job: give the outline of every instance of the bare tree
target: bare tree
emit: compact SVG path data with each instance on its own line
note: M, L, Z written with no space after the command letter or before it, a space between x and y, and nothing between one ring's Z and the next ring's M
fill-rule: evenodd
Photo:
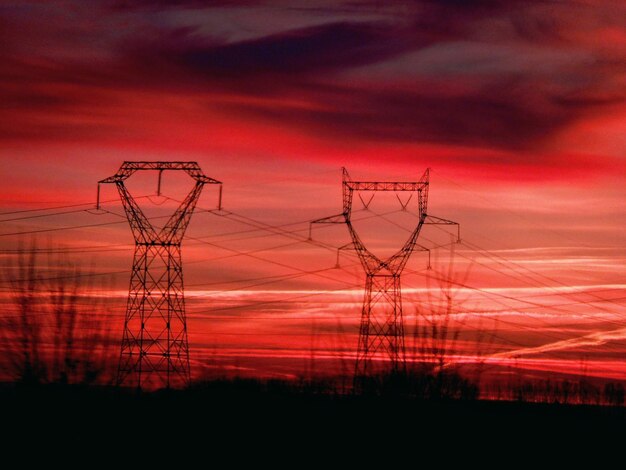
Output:
M454 267L454 249L451 248L449 261L445 269L433 271L427 278L426 298L417 303L415 307L415 323L413 331L413 375L422 377L417 385L426 389L419 392L429 397L473 398L477 396L479 391L478 387L487 350L493 342L494 334L486 329L482 318L477 325L472 326L468 324L468 315L463 314L462 305L467 302L461 292L469 276L469 269L459 274ZM475 348L474 355L474 379L470 380L462 376L456 360L461 352L467 354L465 341L471 339L462 337L471 333Z
M63 250L56 248L39 250L34 239L27 249L21 240L15 257L6 262L4 268L4 282L9 286L8 305L0 320L0 342L4 360L4 374L7 379L26 384L56 383L61 384L84 384L105 383L111 380L112 346L103 316L102 303L88 293L94 285L83 283L84 279L92 279L91 273L84 273L79 266L69 261ZM47 252L47 257L42 260L41 252Z

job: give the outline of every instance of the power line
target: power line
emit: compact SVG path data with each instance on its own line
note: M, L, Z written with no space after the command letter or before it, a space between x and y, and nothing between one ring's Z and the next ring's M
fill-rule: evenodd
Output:
M555 295L564 296L568 297L577 294L585 294L590 295L598 300L598 301L605 302L604 298L595 295L584 291L568 293L559 291L550 285L527 276L525 278L521 273L517 272L519 277L507 273L463 255L459 253L456 254L497 273L511 278L529 285L535 286L528 280L531 280L545 288L555 290ZM487 251L479 247L472 248L471 244L461 241L460 243L475 251L480 250L492 257L496 262L498 264L506 266L501 260L503 260L515 266L555 282L564 287L571 287L559 281L536 272L530 269L499 256L493 256ZM381 218L407 231L407 229L381 215ZM578 301L592 306L593 302L587 301ZM440 226L436 228L443 230ZM617 303L617 305L622 306L621 304Z
M39 212L51 210L56 210L87 206L96 207L96 201L85 203L78 203L66 205L62 205L49 207L45 208L38 208L22 210L15 211L5 212L0 213L0 216L19 214L24 213ZM104 203L112 202L116 202L116 199L109 199L111 200L100 201ZM150 196L143 195L145 196L138 196L137 199L145 198Z
M306 222L297 222L272 226L248 217L232 213L219 214L214 211L207 211L215 215L224 216L236 222L249 225L252 229L206 236L205 238L220 237L231 237L227 241L238 241L257 237L232 238L232 235L259 232L264 236L284 236L292 238L295 242L249 251L243 251L226 248L215 243L207 243L213 246L229 251L233 254L213 259L221 259L238 256L252 256L257 253L265 251L273 251L311 241L306 239L302 234L307 230L299 229L291 231L283 230L287 227L296 226ZM608 291L610 289L586 290L575 292L562 292L546 293L528 296L523 300L513 296L509 296L473 287L463 283L464 288L480 291L482 295L488 296L494 302L493 296L520 303L526 303L526 307L519 306L515 307L507 305L502 311L513 311L521 314L521 311L539 308L569 314L575 312L563 311L560 307L579 305L588 305L592 306L596 303L616 302L623 299L619 297L608 299L595 295L596 302L579 300L574 302L548 305L536 302L529 302L525 299L535 297L586 295ZM520 265L500 256L496 256L474 244L465 241L463 245L472 251L478 252L482 250L498 265L508 268L505 263L511 263L519 268L534 273L533 277L522 274L519 270L513 269L515 275L499 270L460 254L458 255L517 281L532 286L539 285L548 289L557 289L536 278L542 276L551 282L559 283L559 281ZM235 290L242 290L278 282L295 279L310 275L315 275L313 271L307 271L283 264L283 268L298 269L293 275L259 277L248 280L254 284L242 286ZM322 247L334 252L338 248L331 245L314 242L311 244ZM502 322L507 323L522 329L529 326L497 318ZM260 257L254 257L260 261L276 265L275 261ZM230 308L245 308L254 305L249 303L245 305L227 307ZM332 270L332 267L319 270L315 270L317 274ZM111 225L124 222L120 221L111 223L90 225L89 226ZM280 302L281 301L263 301L255 305ZM72 226L64 228L70 230L77 228L82 228L86 226ZM41 231L33 231L29 232L22 232L19 234L36 233L41 233ZM375 214L366 218L380 217L384 214ZM198 238L203 237L196 237L197 244L206 244ZM56 215L51 214L47 215L36 215L31 218ZM227 281L222 283L236 283L245 281ZM561 282L561 286L568 288L573 288ZM63 230L63 228L57 228L53 230L42 230L47 231ZM81 212L83 211L68 211L65 213ZM213 285L221 283L209 283L203 285ZM119 271L116 273L128 273L128 271ZM108 273L99 273L90 275L102 275ZM542 330L531 329L536 333ZM12 235L14 234L0 234L0 236ZM56 209L64 208L68 206L60 206ZM498 313L492 309L489 313ZM351 256L356 254L352 253L345 253ZM317 293L314 295L322 295L325 293ZM196 284L193 286L200 286L204 284ZM75 249L76 253L83 252ZM529 317L536 321L536 317ZM622 323L612 322L618 325ZM11 213L0 214L6 215ZM22 213L18 211L14 213Z

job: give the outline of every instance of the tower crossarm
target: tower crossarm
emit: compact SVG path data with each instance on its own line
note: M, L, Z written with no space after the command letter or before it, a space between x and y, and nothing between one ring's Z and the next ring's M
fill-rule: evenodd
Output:
M124 161L115 175L107 178L100 181L100 183L110 183L126 179L137 171L146 170L160 171L171 170L185 171L193 178L208 184L221 184L221 182L205 175L202 171L198 163L193 161L189 162L177 161Z
M454 221L430 215L426 215L425 219L423 223L427 225L453 225L457 226L457 243L461 243L460 224Z
M427 185L428 187L428 182L385 182L363 181L348 181L343 183L351 190L356 191L423 191Z
M122 183L137 171L145 171L150 170L159 172L159 193L160 191L160 176L163 171L184 171L198 183L220 185L219 207L221 210L221 188L222 182L210 177L206 176L201 169L198 163L193 161L189 162L177 161L170 162L162 161L124 161L118 170L115 174L99 181L98 185L97 200L96 207L100 209L100 185L113 183L118 184Z

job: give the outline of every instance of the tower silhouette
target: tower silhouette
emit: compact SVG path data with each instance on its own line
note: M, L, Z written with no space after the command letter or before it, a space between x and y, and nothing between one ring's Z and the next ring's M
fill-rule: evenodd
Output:
M401 288L401 275L411 255L417 246L422 250L429 250L416 244L423 224L459 225L455 222L427 215L429 183L429 168L417 182L405 182L352 181L346 169L343 168L342 188L343 198L343 213L315 220L311 223L344 223L348 228L352 243L339 249L350 248L355 249L365 273L365 290L359 332L359 336L354 375L354 385L356 390L361 389L368 378L378 373L389 373L395 374L406 372L405 336L403 318ZM378 257L367 248L359 236L352 223L352 206L354 193L378 191L410 192L409 200L405 203L398 197L403 210L407 210L410 201L417 193L417 224L400 250L385 259ZM365 207L369 206L371 199L367 203L361 198Z
M135 247L116 384L145 388L180 387L189 383L190 377L189 351L185 307L181 250L181 243L202 190L205 184L220 184L220 207L221 203L221 182L205 176L196 162L171 162L125 161L115 175L98 182L98 207L99 203L100 184L114 183L118 190L135 242ZM195 182L193 188L161 229L154 228L126 187L124 181L136 172L145 170L158 171L158 194L160 194L162 171L185 171Z

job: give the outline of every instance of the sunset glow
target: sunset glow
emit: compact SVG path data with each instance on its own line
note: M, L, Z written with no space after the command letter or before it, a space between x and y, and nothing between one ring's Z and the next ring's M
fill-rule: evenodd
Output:
M572 374L626 380L626 240L624 229L626 218L626 6L621 1L531 2L478 0L474 2L280 1L259 2L139 1L28 1L0 4L0 152L3 180L0 192L0 257L9 263L35 236L43 265L47 251L61 252L82 266L88 298L98 300L112 338L121 339L134 243L115 187L101 187L102 209L95 210L96 182L113 174L124 160L197 161L206 175L223 182L223 210L217 210L217 188L205 186L182 247L192 372L194 378L228 375L289 378L353 373L365 277L354 251L336 249L351 241L344 225L314 225L309 239L310 221L342 212L341 167L359 180L416 181L431 167L429 214L460 222L461 242L451 227L425 226L417 242L432 251L415 251L402 278L408 362L423 360L423 329L447 316L455 337L447 361L470 368L479 363L491 379L519 369L531 375ZM371 248L393 254L416 223L415 211L402 211L396 199L376 196L368 209L355 199L355 222ZM162 196L157 196L155 174L129 178L127 186L156 225L175 209L193 183L187 176L163 174ZM11 315L10 282L2 279L3 313Z

